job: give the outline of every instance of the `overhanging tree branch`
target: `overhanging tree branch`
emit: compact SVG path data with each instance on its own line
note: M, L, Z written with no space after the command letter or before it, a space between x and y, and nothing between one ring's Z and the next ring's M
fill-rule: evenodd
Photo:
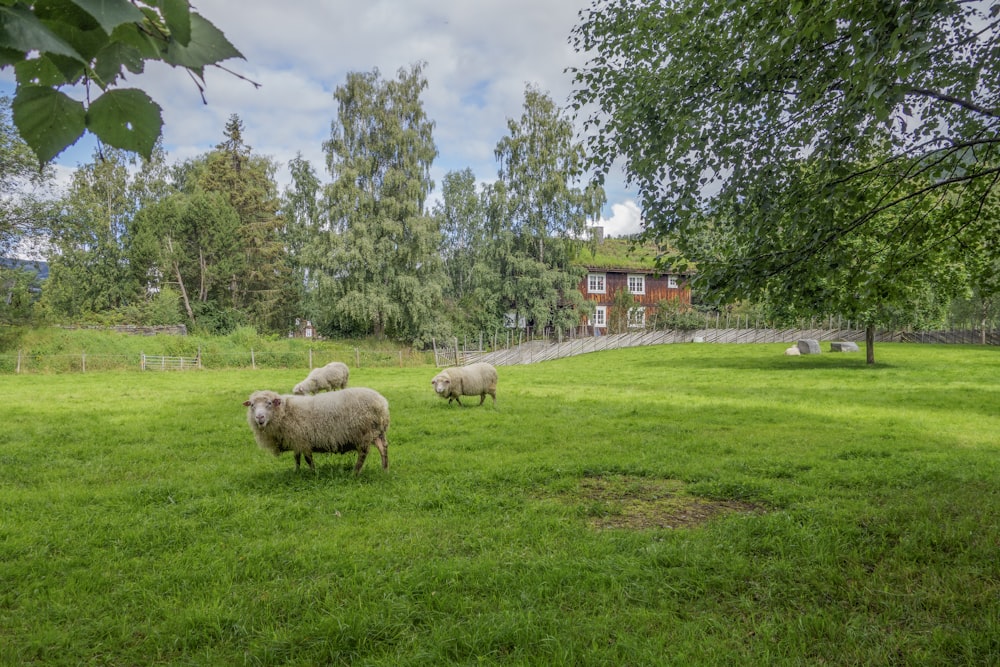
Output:
M944 93L923 88L900 85L906 95L918 95L924 97L928 97L959 106L975 113L993 118L1000 118L1000 112L986 108L969 101Z

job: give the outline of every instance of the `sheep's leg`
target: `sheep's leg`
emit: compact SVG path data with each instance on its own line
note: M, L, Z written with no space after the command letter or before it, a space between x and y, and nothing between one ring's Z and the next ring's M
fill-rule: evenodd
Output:
M354 468L354 473L355 475L359 474L365 461L368 451L367 447L358 447L358 454L357 461Z
M309 466L314 472L316 468L314 464L313 457L311 452L304 453L305 459Z
M301 453L296 451L294 454L295 466L295 467L297 471L300 469Z
M389 466L387 451L388 447L387 439L384 433L378 436L375 440L375 444L381 454L382 466L385 471Z
M484 394L481 394L481 399L479 404L480 406L484 403L485 399L486 393L482 393Z
M455 396L454 399L458 404L460 406L464 407L460 400L461 399L457 396ZM449 405L451 401L451 399L450 398L449 401Z

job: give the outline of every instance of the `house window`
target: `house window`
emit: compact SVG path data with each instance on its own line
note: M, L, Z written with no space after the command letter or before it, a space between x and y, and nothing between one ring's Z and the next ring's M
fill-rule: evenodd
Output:
M597 327L602 327L602 328L607 326L606 313L606 306L598 306L595 308L594 319L594 326Z
M602 294L606 293L605 278L605 273L588 273L588 293L597 294Z
M628 326L631 328L640 328L645 326L645 307L640 307L629 308L628 315Z
M645 294L645 276L640 274L638 275L628 275L628 289L631 294Z
M673 289L678 288L677 276L673 275L667 275L667 287Z

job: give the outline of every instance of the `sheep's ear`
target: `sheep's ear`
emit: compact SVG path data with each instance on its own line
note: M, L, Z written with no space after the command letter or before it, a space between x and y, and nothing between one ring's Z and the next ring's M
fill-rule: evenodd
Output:
M281 404L282 400L280 397L276 397L272 402L273 405L277 406Z
M248 400L243 402L243 405L248 407L251 406L251 402Z

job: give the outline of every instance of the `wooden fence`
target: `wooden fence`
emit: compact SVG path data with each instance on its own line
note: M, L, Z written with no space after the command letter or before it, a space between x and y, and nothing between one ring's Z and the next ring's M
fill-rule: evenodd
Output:
M491 349L484 349L481 336L477 348L459 345L455 338L451 347L435 347L435 361L437 365L464 365L481 361L500 366L534 363L593 352L640 346L679 343L792 343L801 340L865 342L865 330L849 328L772 329L766 328L710 328L691 330L640 331L618 334L579 337L567 339L536 339ZM925 333L881 330L875 334L875 342L949 343L1000 345L1000 331L983 332L974 330L941 331Z

